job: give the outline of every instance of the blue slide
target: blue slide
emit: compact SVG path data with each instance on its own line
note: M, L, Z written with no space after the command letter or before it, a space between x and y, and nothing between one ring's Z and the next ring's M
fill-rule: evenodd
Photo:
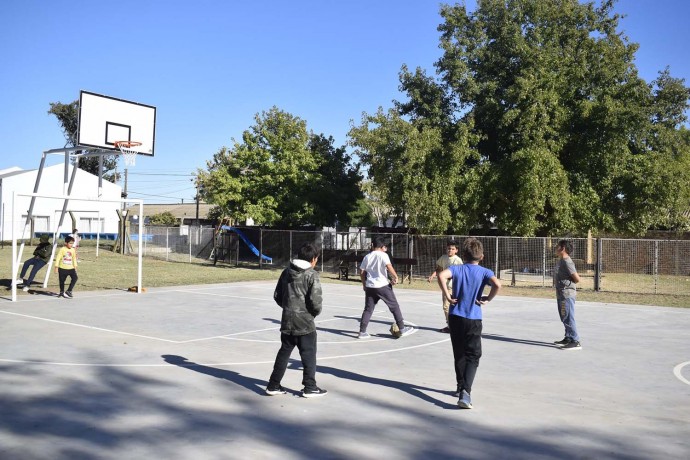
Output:
M244 242L254 254L261 257L261 258L269 263L272 263L272 258L265 255L259 253L259 251L243 233L239 229L232 227L223 225L220 229L235 232Z

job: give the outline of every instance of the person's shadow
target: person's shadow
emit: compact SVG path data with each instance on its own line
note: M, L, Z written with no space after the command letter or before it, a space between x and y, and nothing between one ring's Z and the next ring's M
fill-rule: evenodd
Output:
M316 372L328 374L344 379L352 381L357 381L370 384L379 385L390 388L394 388L433 404L444 409L457 409L457 405L440 400L428 395L424 391L434 392L445 395L452 395L454 391L441 390L402 382L398 381L367 376L353 372L332 367L319 365Z
M266 381L244 376L243 375L233 371L220 369L192 362L181 356L175 355L162 355L161 357L168 363L174 365L207 375L218 378L227 380L245 388L257 394L264 395L265 391Z
M506 337L499 335L482 333L482 338L492 340L514 343L521 344L546 347L551 348L560 348L555 344L547 342L537 341L531 340Z

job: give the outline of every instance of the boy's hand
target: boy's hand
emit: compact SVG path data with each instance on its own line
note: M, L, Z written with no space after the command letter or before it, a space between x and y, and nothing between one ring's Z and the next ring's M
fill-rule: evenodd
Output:
M477 299L476 304L480 306L484 305L490 302L490 301L488 298L488 296L483 296L478 300Z
M446 296L446 299L449 303L453 304L457 304L458 300L458 299L450 297L451 296Z

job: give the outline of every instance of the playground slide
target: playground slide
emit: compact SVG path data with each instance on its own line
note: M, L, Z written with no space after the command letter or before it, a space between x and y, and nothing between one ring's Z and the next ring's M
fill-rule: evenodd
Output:
M265 255L259 253L259 251L251 242L246 236L245 234L238 229L233 227L223 225L221 228L223 230L231 231L237 234L244 242L254 254L261 257L261 258L269 263L272 263L272 258Z

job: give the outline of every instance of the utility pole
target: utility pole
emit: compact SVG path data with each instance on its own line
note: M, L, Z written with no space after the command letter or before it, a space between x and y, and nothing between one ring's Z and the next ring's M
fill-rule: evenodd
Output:
M196 202L196 225L199 226L199 211L200 193L199 195L200 190L200 186L198 178L196 180L196 198L195 196Z

